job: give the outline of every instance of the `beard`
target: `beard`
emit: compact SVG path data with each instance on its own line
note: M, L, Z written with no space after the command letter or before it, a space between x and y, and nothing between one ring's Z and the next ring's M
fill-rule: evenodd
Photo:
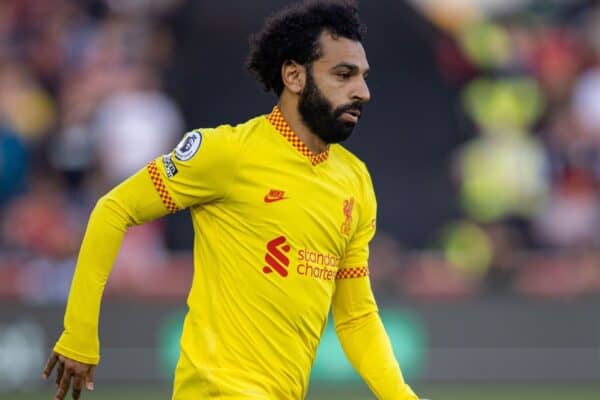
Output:
M357 101L334 108L330 101L325 97L314 81L311 71L307 71L307 78L305 87L299 98L298 110L304 122L310 129L315 134L327 144L343 142L350 137L356 124L352 122L339 119L343 113L350 110L357 110L362 111L362 102Z

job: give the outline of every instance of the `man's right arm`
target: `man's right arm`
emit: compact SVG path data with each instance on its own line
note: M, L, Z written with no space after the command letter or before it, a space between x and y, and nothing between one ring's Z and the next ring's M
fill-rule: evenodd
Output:
M81 247L70 291L64 319L64 330L53 351L74 360L88 364L98 364L99 358L98 322L102 294L113 265L117 256L125 233L128 227L158 218L167 214L171 211L160 196L151 177L151 164L116 187L98 201L90 217L85 235Z
M98 323L102 294L126 231L128 227L158 218L166 214L197 205L224 200L229 193L240 161L241 142L234 129L226 124L214 129L206 129L188 132L171 154L159 157L100 199L92 212L80 251L72 283L64 319L64 330L44 368L43 377L47 379L56 365L58 390L55 399L62 400L68 391L73 377L73 397L78 400L84 384L91 390L93 368L99 361Z
M147 166L115 188L99 200L91 215L80 251L71 287L64 320L64 331L54 348L55 352L76 361L87 364L97 364L99 360L98 322L102 293L119 250L125 231L129 226L140 224L197 204L219 201L225 198L231 189L232 182L239 164L241 145L237 135L231 127L224 125L218 128L189 131L174 151L169 155L158 157Z

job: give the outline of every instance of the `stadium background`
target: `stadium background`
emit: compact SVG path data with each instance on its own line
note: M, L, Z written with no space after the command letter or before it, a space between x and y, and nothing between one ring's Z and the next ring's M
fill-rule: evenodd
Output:
M408 380L425 396L434 399L600 399L600 20L600 4L591 0L382 0L361 1L362 16L369 29L365 44L372 70L369 82L373 99L348 146L370 166L379 201L378 234L372 245L372 279L383 317ZM248 35L258 30L264 17L290 1L84 0L5 0L0 3L0 399L51 399L52 385L40 381L41 367L61 328L62 314L76 255L88 213L99 195L154 157L169 150L185 130L227 122L234 123L270 110L275 98L264 93L243 69ZM90 399L167 399L185 298L191 277L191 228L186 211L166 219L130 230L106 291L101 321L102 361L96 376L97 393L84 395ZM345 360L332 330L328 327L312 374L310 399L366 399L370 396Z

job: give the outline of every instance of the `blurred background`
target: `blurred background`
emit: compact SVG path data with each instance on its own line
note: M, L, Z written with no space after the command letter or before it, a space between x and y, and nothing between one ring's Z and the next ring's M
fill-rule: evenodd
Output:
M362 18L369 28L365 44L372 70L369 82L373 99L348 146L369 165L379 200L378 233L372 244L372 280L381 313L408 381L425 397L436 399L600 399L600 2L591 0L362 0ZM269 112L276 99L262 90L243 69L249 35L259 30L265 17L291 1L91 0L1 0L0 5L0 399L50 399L54 386L39 379L44 361L61 330L63 312L78 249L90 210L100 195L158 155L168 152L186 130L242 121ZM101 320L102 362L96 373L96 392L84 399L168 399L178 342L192 270L192 229L187 211L129 231L106 291ZM332 329L327 327L313 371L309 399L372 399L345 359Z

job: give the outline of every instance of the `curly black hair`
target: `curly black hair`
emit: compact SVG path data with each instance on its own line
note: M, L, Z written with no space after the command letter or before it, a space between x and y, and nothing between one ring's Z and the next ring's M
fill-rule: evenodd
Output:
M361 42L366 31L365 27L358 18L358 7L355 1L351 0L310 0L287 8L267 19L262 30L250 37L250 51L246 65L248 69L263 86L266 92L273 90L277 96L281 95L284 85L281 76L281 67L284 62L291 60L303 65L309 65L320 57L320 50L318 42L321 33L325 30L331 33L335 37L342 37Z

